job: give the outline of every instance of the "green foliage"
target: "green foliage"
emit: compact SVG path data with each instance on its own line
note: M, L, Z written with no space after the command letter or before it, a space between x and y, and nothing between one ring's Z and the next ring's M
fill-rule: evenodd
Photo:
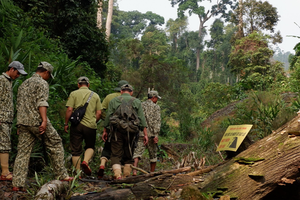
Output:
M125 12L127 11L114 10L114 16L112 20L113 20L111 26L111 32L113 40L127 39L132 38L136 38L140 36L145 30L147 26L151 25L153 26L157 25L161 26L164 22L164 18L161 16L156 14L149 11L144 14L137 11L131 11Z
M216 82L211 82L205 86L201 92L202 92L201 99L202 109L209 115L210 115L217 110L222 108L229 104L233 99L233 90L232 86L218 83Z
M241 77L243 81L242 83L246 89L259 89L264 90L270 86L275 80L283 77L283 64L279 62L271 63L269 58L273 56L273 51L268 48L267 42L265 37L261 34L254 32L248 36L235 41L235 45L232 49L230 56L229 64L234 72L235 72Z
M300 42L296 44L294 48L295 51L295 55L290 55L289 59L290 65L290 69L291 67L292 71L297 63L299 66L300 60ZM300 39L300 36L289 36L291 37L295 37L299 39ZM300 28L300 27L296 22L295 24Z
M277 8L272 6L268 1L246 0L243 3L242 9L236 9L234 14L232 16L231 21L235 23L237 25L239 24L239 20L240 12L242 13L243 17L243 31L245 34L247 36L255 32L269 31L269 32L273 33L276 26L279 20L280 16L277 11ZM277 33L272 35L272 37L270 33L269 35L273 39L273 43L280 43L282 42L282 38L279 31Z
M106 68L105 64L108 59L108 48L105 36L104 30L99 30L96 25L97 1L87 0L74 1L70 0L63 1L61 2L41 0L13 0L26 13L25 17L32 22L34 26L41 30L44 30L45 34L51 38L60 40L60 44L71 59L76 59L80 56L80 61L86 61L101 77Z
M300 58L299 61L298 61L294 64L293 71L292 71L290 79L291 89L294 92L299 92L300 88Z
M252 93L250 97L241 103L237 105L237 110L235 116L229 119L229 125L249 124L253 124L253 127L251 131L251 135L255 140L260 139L272 133L273 130L275 130L291 119L293 115L293 112L291 108L287 106L283 100L281 95L276 94L269 92L259 92L255 93Z

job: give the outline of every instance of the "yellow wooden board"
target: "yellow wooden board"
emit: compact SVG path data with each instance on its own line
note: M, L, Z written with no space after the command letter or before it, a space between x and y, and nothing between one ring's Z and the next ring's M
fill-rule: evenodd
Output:
M243 125L232 125L228 127L221 140L217 149L217 151L225 151L223 150L232 151L237 151L238 148L241 144L244 139L245 138L252 127L254 125L245 124Z

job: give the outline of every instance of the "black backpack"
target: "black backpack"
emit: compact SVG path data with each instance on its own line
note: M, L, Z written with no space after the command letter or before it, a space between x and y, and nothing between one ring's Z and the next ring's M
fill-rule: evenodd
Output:
M137 98L132 97L127 103L120 95L118 98L120 99L122 103L121 104L110 118L110 126L113 130L117 130L123 133L138 133L140 129L139 130L139 125L140 121L135 110L134 109L132 105L133 101Z

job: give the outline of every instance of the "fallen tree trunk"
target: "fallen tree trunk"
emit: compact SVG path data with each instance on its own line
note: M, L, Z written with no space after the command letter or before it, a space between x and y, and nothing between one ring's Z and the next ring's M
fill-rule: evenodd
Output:
M131 176L123 179L117 180L112 181L112 183L117 183L115 184L124 183L135 183L145 181L145 180L150 178L156 176L164 174L176 174L190 171L191 169L191 167L186 167L182 168L171 170L155 172L147 174L135 176Z
M199 186L202 187L201 192L207 192L221 190L225 191L219 196L228 195L232 198L236 197L240 200L249 200L267 199L266 196L279 187L285 187L278 185L292 184L293 181L289 181L284 183L283 178L294 179L299 175L300 157L300 137L298 136L290 137L286 131L288 123L270 135L252 145L246 150L241 153L234 159L216 168L205 177L205 181ZM295 117L290 123L293 124L298 122L299 117ZM283 197L280 199L289 199Z
M52 200L57 199L60 195L66 192L66 188L68 188L68 182L57 180L53 180L43 185L37 193L35 197L35 200L45 200L43 199Z

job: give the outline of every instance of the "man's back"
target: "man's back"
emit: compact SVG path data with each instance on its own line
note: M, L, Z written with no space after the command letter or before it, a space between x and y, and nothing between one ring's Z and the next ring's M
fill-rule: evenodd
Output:
M116 93L112 93L106 96L102 103L103 110L104 108L105 110L108 109L109 102L116 97L120 96L122 94L119 92L114 92Z
M86 109L85 115L84 116L80 123L90 128L96 129L97 128L96 119L96 111L102 109L101 102L99 96L94 92L92 96ZM75 109L84 105L87 101L92 91L88 89L89 88L84 86L79 88L79 89L72 92L71 93L68 101L66 105L67 107L71 107Z
M149 99L143 102L142 101L142 106L143 110L146 120L148 128L148 135L149 137L153 136L157 136L160 130L161 122L160 110L160 106L154 103Z
M32 77L24 81L21 85L18 90L17 101L17 112L18 110L17 119L17 124L21 124L27 126L39 126L42 121L39 110L39 107L42 106L48 107L49 86L47 82L40 75L36 74L35 73Z
M125 93L120 96L121 97L123 98L116 97L110 101L109 106L107 111L107 115L104 123L104 127L108 127L109 125L109 118L113 115L116 110L122 103L122 101L129 102L133 97L126 93ZM132 102L132 106L134 110L135 110L140 122L140 127L146 127L145 120L141 105L141 101L138 99L134 98L134 101Z

